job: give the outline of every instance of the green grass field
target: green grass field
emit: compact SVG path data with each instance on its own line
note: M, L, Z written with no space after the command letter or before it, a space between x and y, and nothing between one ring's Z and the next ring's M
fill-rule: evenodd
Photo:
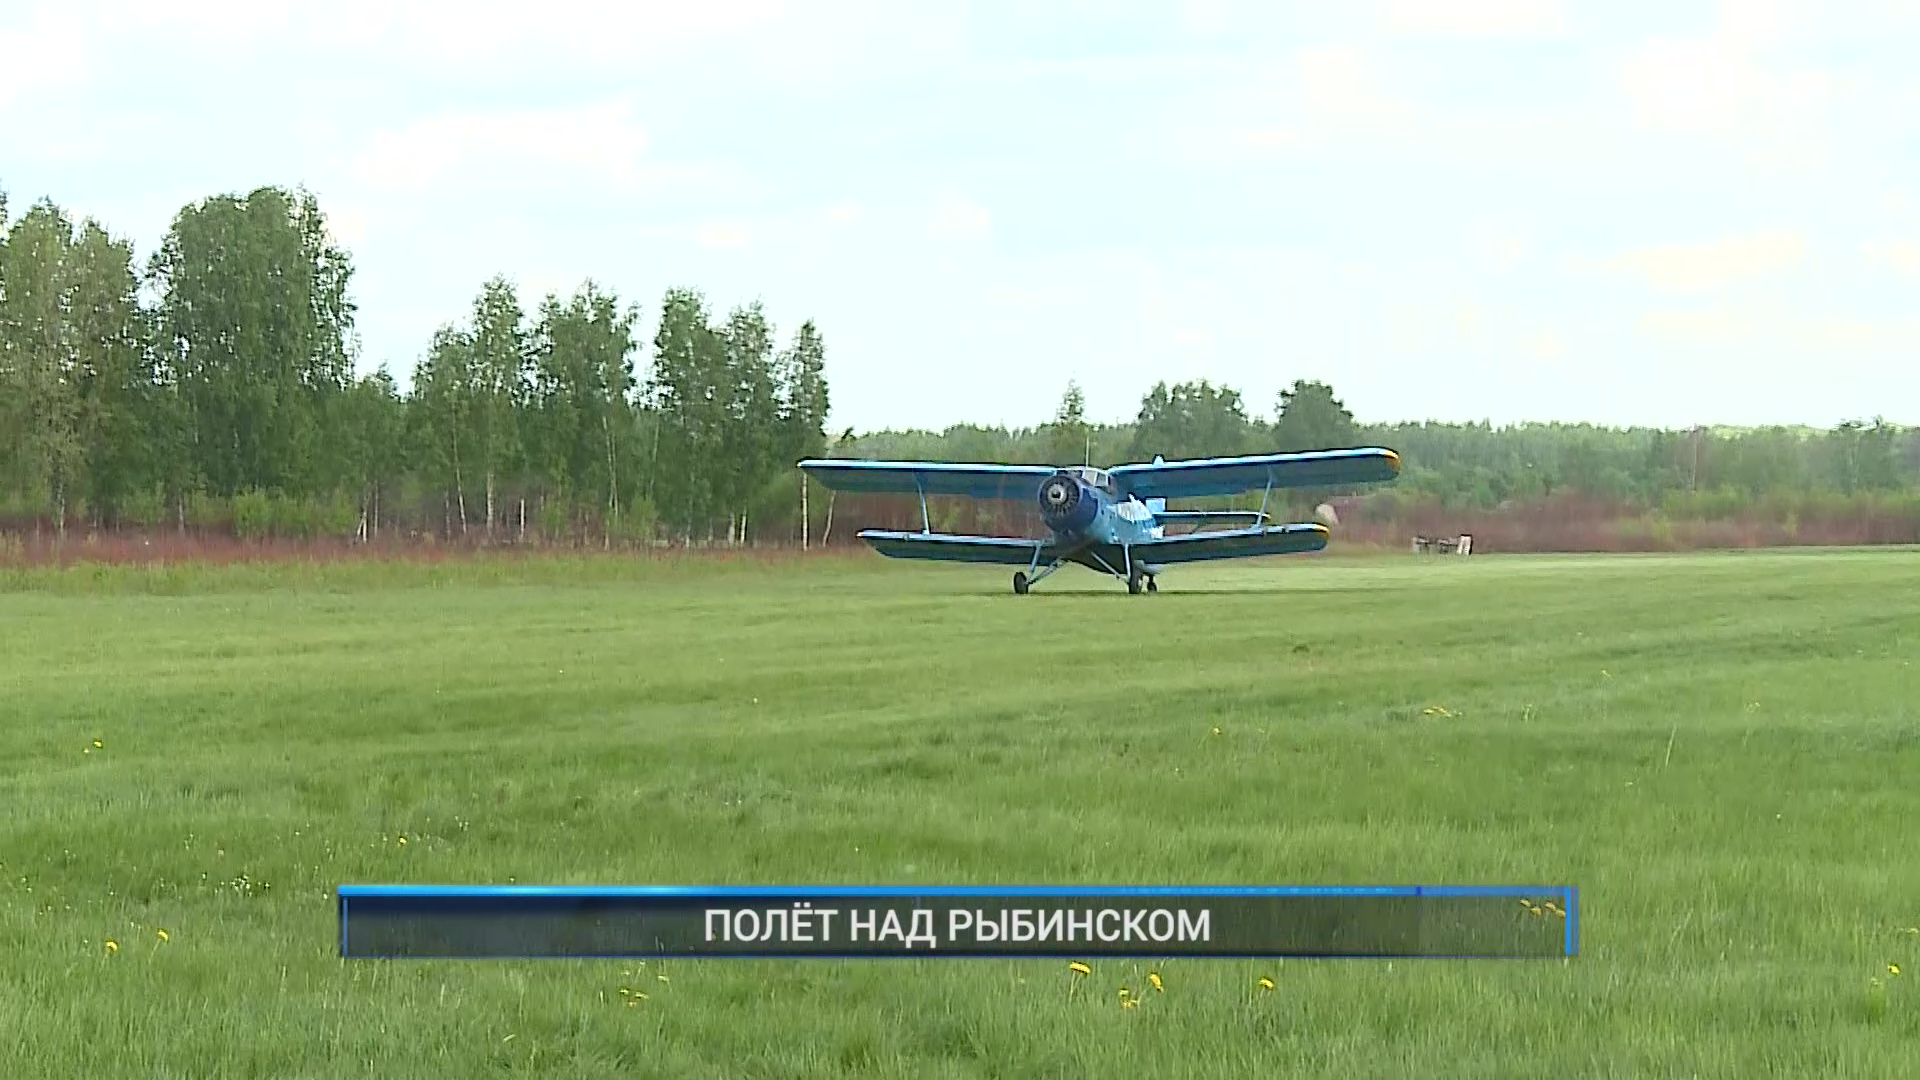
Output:
M890 564L874 558L500 560L467 563L0 571L0 1072L9 1075L1261 1075L1265 1074L1914 1075L1920 1048L1920 552L1883 550L1633 557L1309 558L1170 572L1154 597L1070 569L1019 599L998 570ZM1582 888L1582 956L1572 961L1095 962L1085 978L1054 961L344 962L336 957L334 886L375 881L630 883L1571 883ZM1165 984L1135 1009L1117 1003L1153 967Z

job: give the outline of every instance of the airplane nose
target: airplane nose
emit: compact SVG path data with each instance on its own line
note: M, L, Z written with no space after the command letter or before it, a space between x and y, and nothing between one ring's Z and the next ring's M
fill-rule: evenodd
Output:
M1038 492L1039 509L1045 522L1057 532L1073 533L1088 526L1097 512L1097 503L1077 480L1071 476L1055 475L1047 478L1041 485Z

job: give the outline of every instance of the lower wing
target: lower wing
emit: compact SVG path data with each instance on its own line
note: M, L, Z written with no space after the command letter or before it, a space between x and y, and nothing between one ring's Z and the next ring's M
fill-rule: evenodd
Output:
M1328 541L1329 531L1325 526L1310 523L1254 527L1245 529L1199 533L1167 538L1133 545L1136 559L1153 564L1167 564L1222 559L1311 552L1323 549Z
M859 533L859 537L880 553L889 557L943 561L1008 564L1025 566L1034 563L1037 552L1040 561L1049 561L1051 544L1041 540L964 535L867 530Z
M1250 526L1264 524L1269 516L1260 511L1231 510L1211 511L1172 511L1160 510L1153 512L1156 522L1167 524L1189 524L1196 525L1215 522L1240 522Z

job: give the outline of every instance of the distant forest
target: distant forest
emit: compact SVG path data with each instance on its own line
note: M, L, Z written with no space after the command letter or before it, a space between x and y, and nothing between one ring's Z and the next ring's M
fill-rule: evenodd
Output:
M861 525L918 523L918 507L887 499L836 500L807 490L792 462L808 455L1070 464L1373 445L1398 449L1406 466L1400 481L1369 492L1296 492L1287 508L1332 500L1346 541L1400 545L1415 533L1475 532L1477 550L1606 550L1754 544L1920 542L1920 431L1866 418L1824 429L1617 429L1577 424L1362 423L1324 382L1298 380L1265 411L1206 381L1153 386L1128 424L1089 423L1079 389L1069 384L1051 421L1026 430L959 425L942 431L829 432L825 337L808 321L782 340L757 303L717 314L695 290L671 290L661 299L652 342L637 341L638 307L590 281L569 296L522 297L504 276L481 283L472 305L424 342L404 394L386 369L357 375L351 257L331 238L316 199L304 190L266 189L205 199L180 209L158 250L141 262L127 241L44 200L12 219L0 194L0 529L18 538L174 534L391 543L540 544L842 544ZM1029 507L940 505L939 525L993 531L1033 528Z

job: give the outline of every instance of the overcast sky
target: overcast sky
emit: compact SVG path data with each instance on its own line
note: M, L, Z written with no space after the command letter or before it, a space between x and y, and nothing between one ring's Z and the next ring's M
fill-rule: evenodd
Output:
M1362 3L862 2L475 2L199 0L0 0L0 182L16 213L43 194L132 238L144 258L185 201L264 184L307 185L354 256L365 369L385 362L403 381L437 325L460 317L484 278L502 271L531 299L591 277L641 303L648 325L667 286L701 288L719 309L760 297L783 333L812 316L827 338L836 428L1043 421L1074 378L1098 420L1127 419L1153 381L1204 378L1239 388L1259 413L1296 377L1329 380L1362 419L1587 420L1610 423L1830 423L1856 416L1920 419L1920 2L1730 3L1503 0Z

